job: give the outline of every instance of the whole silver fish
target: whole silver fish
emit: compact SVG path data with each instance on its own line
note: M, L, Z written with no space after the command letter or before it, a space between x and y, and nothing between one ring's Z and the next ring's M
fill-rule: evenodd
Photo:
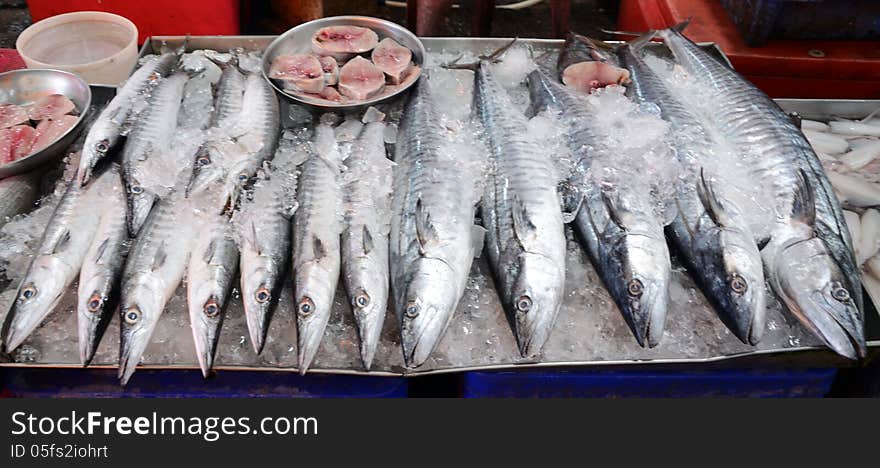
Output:
M118 303L119 282L125 259L128 237L126 225L126 198L118 167L112 167L99 177L113 178L92 206L88 207L98 218L96 231L79 273L79 282L77 298L77 315L80 359L85 367L91 362L106 328L110 321Z
M713 163L710 159L718 156L710 151L719 145L710 137L699 118L677 99L660 78L628 44L617 49L621 64L629 70L632 82L627 89L637 102L653 103L659 107L663 119L670 123L672 133L671 142L678 160L694 182L682 184L676 192L678 213L670 226L669 233L688 269L724 322L739 339L748 344L758 344L765 329L766 291L761 257L752 233L740 210L725 192L729 184L722 175L711 169Z
M119 142L128 125L132 125L139 111L135 101L139 99L144 99L162 78L170 73L176 65L183 48L177 51L167 52L143 65L132 74L122 87L118 89L116 96L111 100L91 126L85 140L79 165L78 176L79 184L84 185L89 182L95 167Z
M210 210L204 210L204 215L208 218L200 228L191 253L187 273L187 303L197 358L203 374L206 378L212 367L220 332L224 318L227 300L233 286L239 258L239 253L233 234L233 229L228 216L215 213L212 206Z
M342 231L342 194L341 181L342 157L337 146L333 128L325 123L320 123L315 128L312 153L302 165L296 196L298 206L293 223L293 253L294 293L297 321L298 360L300 373L305 374L318 349L333 308L333 303L340 270L340 238Z
M564 291L566 242L557 186L559 181L552 161L543 147L533 138L529 137L526 117L516 109L509 96L495 77L488 61L481 60L476 66L474 92L475 108L480 116L489 145L491 170L487 179L482 203L481 216L487 232L486 249L503 304L514 325L520 352L525 358L538 355L551 332L560 308Z
M346 162L344 194L345 212L345 226L342 235L342 257L343 279L359 331L361 357L365 367L369 371L378 344L386 313L389 290L388 237L390 221L390 205L391 161L386 158L384 138L385 125L382 120L366 122Z
M28 211L33 208L38 196L40 192L40 183L42 176L42 171L32 171L25 174L8 177L0 179L0 229L13 217L17 215Z
M818 158L803 135L778 105L751 83L697 46L674 28L658 32L680 64L712 93L713 105L717 110L711 117L719 132L734 146L757 159L753 171L763 186L770 189L772 200L766 200L767 205L774 207L775 215L769 235L769 242L761 251L771 286L795 316L837 353L852 359L865 356L866 351L860 278L850 236L839 204Z
M434 109L428 78L424 74L409 96L397 138L393 184L390 257L391 261L391 284L395 309L400 325L405 364L411 367L421 366L434 350L452 318L466 285L473 258L481 250L482 230L473 224L476 205L480 198L473 178L478 175L470 173L461 157L446 146L447 133Z
M196 230L191 207L180 191L160 200L150 215L134 242L123 271L121 286L120 314L121 324L119 371L120 382L124 385L135 371L165 306L175 292L184 275L190 251Z
M585 103L574 95L572 91L539 69L527 75L533 110L538 111L549 109L560 112L560 120L568 125L568 146L575 164L574 172L566 183L563 203L574 216L574 227L593 264L641 346L656 346L662 337L668 303L671 263L661 221L655 213L649 193L601 186L591 173L593 158L612 159L615 150L605 144Z
M78 274L91 244L98 225L99 214L92 210L92 204L97 201L96 195L102 193L107 184L112 183L115 175L108 172L88 187L80 187L75 178L71 180L52 215L27 271L19 286L18 297L7 316L4 326L4 342L7 353L20 345L52 311Z
M270 159L277 147L280 124L279 109L276 95L270 85L260 74L249 74L246 79L242 106L238 116L227 131L228 138L222 138L211 141L196 156L193 176L187 189L190 193L204 189L212 184L222 184L220 189L230 201L236 200L241 190L251 179L266 160Z
M128 137L122 155L123 177L125 182L128 202L127 219L129 231L132 236L137 234L158 197L164 194L156 193L157 187L173 185L179 174L172 173L177 167L172 161L170 143L176 128L184 87L188 79L187 74L179 73L162 80L153 93L148 107L139 119L139 125L135 126ZM162 181L171 181L165 185Z
M252 344L256 353L260 353L263 347L273 311L277 304L283 282L282 277L290 258L291 220L296 208L295 194L296 186L296 165L286 153L276 156L270 169L259 174L253 187L242 199L241 206L234 216L235 226L240 252L240 286L247 324Z

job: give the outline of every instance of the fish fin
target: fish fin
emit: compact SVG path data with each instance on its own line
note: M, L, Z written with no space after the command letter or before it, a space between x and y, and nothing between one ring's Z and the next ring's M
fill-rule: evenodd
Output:
M213 260L213 258L216 252L217 246L217 239L212 239L209 244L206 250L205 250L203 258L204 262L210 264Z
M499 58L511 48L518 40L518 38L515 38L507 44L496 50L487 56L486 55L482 55L478 57L480 60L487 61L494 63L500 61Z
M515 194L513 198L512 215L514 233L519 240L521 244L529 243L537 237L537 228L530 218L519 196Z
M563 183L559 183L557 190L560 196L561 207L563 222L568 224L574 221L577 215L580 210L584 200L584 196L571 184Z
M655 36L657 32L652 29L626 44L634 51L638 51L647 44L650 43Z
M110 121L119 126L123 126L127 123L128 119L128 114L127 110L122 107L116 107L113 111L109 118Z
M677 24L669 28L669 29L679 33L682 33L689 25L693 17L689 17Z
M455 59L440 66L446 69L465 69L475 71L479 68L480 63L484 61L492 63L496 63L500 61L500 57L518 41L518 38L514 38L512 41L488 55L482 55L478 56L476 61L467 63L459 63L461 55Z
M625 224L615 204L606 191L603 190L601 193L602 200L605 205L607 211L610 219L621 229L626 230Z
M700 179L697 185L697 192L701 203L708 214L715 224L721 227L727 227L732 225L730 218L718 200L713 188L709 184L705 177L704 171L701 168L700 175Z
M762 238L756 239L756 244L759 251L763 250L766 245L769 244L770 240L771 240L770 236L767 236Z
M485 235L487 231L484 227L477 225L472 225L471 229L472 239L472 244L473 254L475 258L479 258L484 247Z
M52 252L54 254L59 253L66 246L70 239L71 235L69 230L66 230L63 234L59 236L53 247Z
M799 220L811 227L815 225L816 218L815 199L815 195L807 177L803 170L799 170L794 199L791 213L795 219Z
M98 248L94 260L96 263L100 261L104 255L109 244L110 239L109 238L105 238L101 243Z
M689 235L690 239L695 239L695 232L693 228L689 222L686 216L683 215L684 211L681 205L678 197L674 197L674 201L676 208L677 214L675 215L681 217L683 224Z
M295 213L298 208L298 202L294 202L284 206L281 211L281 215L286 219L289 220L293 217Z
M258 255L262 255L262 252L259 245L255 223L252 220L251 225L252 244L254 245L254 246Z
M430 215L426 210L423 205L421 198L416 201L415 212L415 224L417 239L419 243L420 253L425 254L432 244L437 243L437 234L435 229L431 222Z
M158 249L151 268L153 272L154 271L158 270L164 265L167 259L167 252L165 248L164 240L162 244Z
M321 239L314 234L312 237L312 242L313 252L315 259L320 259L327 255L328 252L326 247Z
M787 114L789 118L792 122L798 129L802 129L802 123L803 117L802 119L801 115L796 112L789 112Z
M372 236L367 226L363 226L362 237L362 245L364 253L368 254L372 251L373 247L373 241Z

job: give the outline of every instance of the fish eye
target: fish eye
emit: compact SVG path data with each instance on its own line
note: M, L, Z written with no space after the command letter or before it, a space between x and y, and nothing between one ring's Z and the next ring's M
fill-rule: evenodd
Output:
M94 293L90 298L87 303L87 307L88 311L93 313L98 312L101 308L103 304L103 299L98 293Z
M143 189L141 186L137 185L132 185L130 188L130 192L134 194L139 194L143 193Z
M109 149L109 141L105 139L100 141L96 144L95 148L98 153L105 153L110 150Z
M205 166L211 164L211 157L206 154L199 156L196 161L199 166Z
M271 293L266 287L262 287L256 291L255 297L258 303L267 303L271 298Z
M215 299L209 299L204 305L203 311L206 316L210 318L216 317L219 313L220 309L219 305Z
M363 308L368 306L370 302L370 297L365 292L361 291L360 293L356 295L352 302L353 307L358 308Z
M312 300L308 297L304 297L300 302L298 306L298 311L301 316L308 316L314 312L315 306Z
M238 179L240 182L244 182L248 180L249 176L247 172L242 172L238 175Z
M643 293L643 284L640 280L636 279L632 279L627 286L627 291L630 296L637 297L641 296Z
M419 305L413 301L408 304L405 310L405 314L407 318L414 319L419 315L420 309Z
M733 292L741 295L748 291L748 284L741 276L734 274L731 279L729 284L731 289Z
M834 299L840 302L846 302L850 300L851 296L847 289L843 287L838 283L834 283L832 286L831 294Z
M124 315L124 319L126 323L133 324L137 323L141 315L140 310L136 306L132 306L126 310Z
M38 290L32 282L22 287L21 296L21 300L28 300L34 297L38 294Z
M531 298L527 295L522 295L517 299L516 304L516 308L521 312L528 312L531 308L533 303Z

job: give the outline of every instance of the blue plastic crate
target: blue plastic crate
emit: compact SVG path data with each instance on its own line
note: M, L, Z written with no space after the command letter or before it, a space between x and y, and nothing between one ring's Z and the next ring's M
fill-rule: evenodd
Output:
M812 397L821 397L829 392L837 369L814 369L784 370L724 370L702 371L599 370L591 369L530 371L467 372L463 378L463 395L469 398L492 397L510 398L573 397Z
M764 44L769 38L788 39L823 40L867 40L880 38L880 3L876 0L719 0L736 24L748 46L758 46Z
M398 398L407 396L408 382L405 378L318 374L300 375L287 372L263 372L225 371L206 381L198 370L138 370L127 386L121 387L118 382L115 369L89 369L8 368L0 370L0 379L3 395L11 397L173 397L259 397L330 398Z

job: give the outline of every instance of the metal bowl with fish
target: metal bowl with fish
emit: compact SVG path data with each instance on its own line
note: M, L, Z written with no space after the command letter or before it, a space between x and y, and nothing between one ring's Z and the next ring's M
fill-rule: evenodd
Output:
M0 73L0 178L26 172L53 160L62 154L82 130L83 123L91 103L92 95L88 84L75 74L63 71L47 69L22 69Z
M402 26L386 20L363 16L339 16L319 19L296 26L275 39L264 52L262 62L263 74L280 95L291 101L324 111L344 111L361 109L394 98L402 93L416 82L426 57L426 50L419 38Z

